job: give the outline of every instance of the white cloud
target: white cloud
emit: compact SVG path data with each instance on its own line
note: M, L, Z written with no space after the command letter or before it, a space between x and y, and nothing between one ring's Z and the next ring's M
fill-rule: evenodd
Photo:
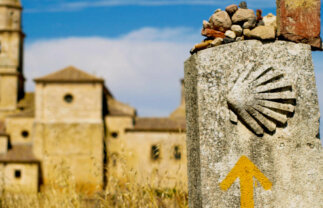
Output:
M214 0L90 0L92 1L86 0L82 0L78 1L70 2L64 0L63 3L56 3L47 8L43 8L39 9L35 8L30 8L25 11L28 12L64 12L77 11L89 8L103 7L126 6L167 6L190 5L199 5L219 7L224 7L228 5L239 3L235 0L222 1ZM275 8L276 6L275 1L269 0L262 0L261 3L261 8ZM249 0L248 3L249 7L253 9L258 9L254 6L259 5L259 1L253 0Z
M179 81L183 76L183 63L189 56L189 51L193 44L203 39L197 31L186 28L168 28L164 29L148 28L144 28L114 39L95 37L82 38L74 37L61 39L41 40L27 45L25 57L25 74L28 80L27 85L27 90L33 90L34 87L32 79L60 69L70 65L74 65L79 68L102 77L106 80L106 84L117 98L138 108L140 115L147 115L166 116L177 107L180 97L180 88ZM314 62L321 109L323 109L323 68L322 53L318 52L313 54Z
M27 78L27 90L33 90L34 87L32 79L60 69L69 65L73 65L88 72L104 78L107 85L115 96L122 101L127 102L136 107L141 115L167 115L179 105L180 95L180 84L179 80L183 77L183 63L189 56L189 51L195 40L201 40L198 32L183 28L167 29L163 29L143 28L116 39L94 37L84 38L73 37L69 38L38 41L27 45L25 59L25 75ZM185 34L198 34L195 36Z

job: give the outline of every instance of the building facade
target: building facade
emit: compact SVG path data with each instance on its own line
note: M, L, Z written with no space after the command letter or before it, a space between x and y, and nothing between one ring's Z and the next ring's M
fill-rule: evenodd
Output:
M116 100L105 84L104 80L71 66L42 77L34 79L36 84L35 91L26 93L24 89L23 67L22 63L24 34L21 25L21 3L16 0L0 0L0 149L0 187L2 192L36 192L50 188L60 188L57 180L64 174L68 175L68 180L73 180L78 190L82 192L91 194L109 187L109 181L116 180L121 183L131 182L144 185L148 184L158 188L170 188L177 187L186 190L186 147L185 124L185 105L183 96L181 104L168 118L142 118L137 116L135 108Z

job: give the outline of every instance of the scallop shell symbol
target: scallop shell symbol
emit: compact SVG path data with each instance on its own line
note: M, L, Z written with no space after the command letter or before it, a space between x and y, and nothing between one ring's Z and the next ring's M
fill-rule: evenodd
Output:
M276 127L279 123L283 125L287 123L287 115L294 112L295 108L291 103L295 103L296 97L292 85L284 76L283 72L279 70L276 70L272 67L262 67L253 72L250 69L243 72L229 92L227 99L230 111L230 119L233 123L237 123L239 119L253 131L256 135L263 135L265 131L272 133L276 130Z

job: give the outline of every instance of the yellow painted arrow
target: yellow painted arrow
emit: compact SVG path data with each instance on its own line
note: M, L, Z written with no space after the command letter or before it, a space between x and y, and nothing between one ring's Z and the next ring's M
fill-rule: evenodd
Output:
M246 156L242 156L227 176L221 183L220 185L221 189L225 191L228 190L237 178L240 178L241 202L241 208L254 208L253 189L253 177L254 177L258 180L265 190L270 190L272 186L271 182Z

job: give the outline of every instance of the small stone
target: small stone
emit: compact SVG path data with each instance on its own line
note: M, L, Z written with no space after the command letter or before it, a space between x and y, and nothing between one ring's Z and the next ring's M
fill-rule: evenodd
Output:
M211 44L211 46L217 46L222 44L223 43L223 39L221 38L217 38L213 40Z
M262 20L262 10L258 9L256 11L257 22L258 21Z
M257 24L257 26L265 26L265 24L263 20L260 20Z
M194 48L197 50L201 50L206 48L214 41L212 40L208 40L206 41L205 41L195 45Z
M227 6L225 10L231 17L238 9L238 6L234 4Z
M235 39L229 38L230 37L225 37L223 40L224 43L226 44L230 43L235 42Z
M193 55L196 51L195 47L194 47L190 50L190 54Z
M211 28L211 26L209 22L205 20L203 20L203 29L210 28Z
M240 1L239 7L243 9L247 9L247 2L246 1L242 1L241 3Z
M215 13L217 13L223 10L220 9L218 9L213 12Z
M202 34L204 36L208 37L209 38L223 38L225 37L224 33L213 29L208 28L202 29L201 35Z
M231 38L231 39L235 39L236 37L236 36L235 32L231 31L232 30L228 30L225 32L225 36Z
M276 35L275 28L270 26L260 26L250 31L250 36L253 38L264 40L268 40L275 39Z
M232 31L235 32L236 36L241 36L243 31L242 27L239 25L232 25L231 28Z
M251 29L255 27L256 27L257 21L255 17L248 19L248 21L243 24L243 28L246 29Z
M253 10L249 9L238 9L232 17L232 22L235 23L239 23L248 21L250 19L256 19L256 16Z
M221 11L216 13L215 13L211 16L209 21L211 25L212 29L213 29L224 32L228 29L230 29L230 28L232 24L231 19L227 12L225 11Z
M247 38L251 38L251 30L249 29L244 29L243 31L243 35Z
M239 41L243 41L244 40L244 36L240 36L242 37L237 37L236 39L237 43Z
M271 26L275 28L276 29L277 29L277 25L276 16L271 13L270 12L267 16L263 17L263 21L265 26Z

